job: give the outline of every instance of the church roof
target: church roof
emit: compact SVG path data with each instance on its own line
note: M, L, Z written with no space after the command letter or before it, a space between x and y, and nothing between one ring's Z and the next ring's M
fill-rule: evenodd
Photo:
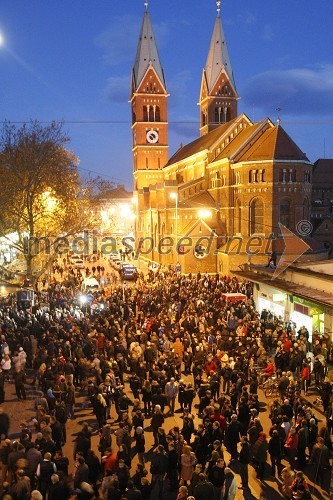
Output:
M101 199L108 199L112 200L123 199L130 199L133 197L133 193L126 190L124 186L123 185L119 185L113 189L108 190L103 193L98 197Z
M314 183L316 187L320 186L328 188L333 185L333 159L318 159L314 164L312 179L313 185Z
M226 40L220 16L218 15L215 22L214 28L209 51L206 63L205 72L209 92L211 91L222 69L224 68L234 89L236 90L235 82L228 51Z
M309 161L305 154L300 149L281 126L275 126L266 130L262 135L259 140L254 141L253 145L248 149L238 159L238 161L249 161L272 160L289 160L293 161L298 160L305 161Z
M138 88L150 65L153 67L158 76L165 88L166 88L166 84L163 69L161 65L156 43L152 25L150 18L149 12L145 11L140 35L133 70L135 91Z
M179 208L201 209L206 208L216 208L216 202L209 192L205 191L201 191L201 192L196 194L191 197L179 202Z
M226 146L217 157L215 161L225 158L230 158L236 154L240 149L243 146L250 140L251 135L254 135L257 131L262 125L262 121L258 123L254 124L242 129L233 139L230 143L226 145Z
M307 157L295 143L281 126L274 126L267 117L265 120L254 124L249 123L248 127L243 127L223 149L214 161L218 161L224 158L234 158L237 162L246 161L279 160L302 161L309 161ZM191 156L210 149L228 130L232 130L244 115L240 115L234 119L220 126L179 149L169 160L166 166L185 160Z
M221 125L215 129L184 146L179 149L169 160L166 166L171 165L189 157L200 152L210 148L223 133L227 131L230 126L238 121L240 117L238 117L233 120Z

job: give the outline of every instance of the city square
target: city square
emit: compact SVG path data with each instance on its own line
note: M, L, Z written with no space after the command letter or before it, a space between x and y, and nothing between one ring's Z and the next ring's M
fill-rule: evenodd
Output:
M209 0L194 4L174 0L158 5L152 0L139 5L74 4L22 5L18 12L5 0L0 28L0 59L6 69L2 86L4 108L0 136L0 499L5 500L156 500L327 499L333 496L332 456L333 410L333 147L331 141L333 91L328 30L318 28L330 18L331 5L307 5L318 36L312 43L304 21L292 21L300 11L293 0L278 10L260 0L258 6Z

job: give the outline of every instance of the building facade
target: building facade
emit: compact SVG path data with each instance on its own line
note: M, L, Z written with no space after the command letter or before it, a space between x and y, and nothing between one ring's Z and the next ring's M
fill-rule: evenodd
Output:
M311 220L314 230L313 235L318 241L322 242L329 251L331 257L333 254L333 159L319 159L314 163L312 185L312 195Z
M145 11L132 77L131 106L132 110L134 192L137 202L136 238L141 259L167 266L175 266L183 272L228 272L249 261L256 263L267 262L267 256L275 245L279 252L281 234L280 223L296 233L301 222L310 218L312 169L313 165L280 125L267 118L255 124L245 115L238 113L238 96L219 10L215 23L205 67L202 75L199 99L200 114L198 139L182 147L168 160L168 127L167 108L168 96L166 80L159 56L148 10Z
M268 311L284 320L293 322L298 330L304 326L308 329L311 342L314 331L322 335L326 335L333 340L333 297L332 290L333 260L326 260L322 262L299 263L288 268L278 279L272 280L271 272L259 266L253 266L249 269L235 272L236 276L254 282L254 297L255 305L259 312Z
M136 213L135 205L133 203L133 192L127 191L123 185L118 185L118 186L105 192L99 199L99 201L96 215L96 219L98 222L98 231L101 236L106 236L115 238L119 246L123 247L123 238L134 236Z

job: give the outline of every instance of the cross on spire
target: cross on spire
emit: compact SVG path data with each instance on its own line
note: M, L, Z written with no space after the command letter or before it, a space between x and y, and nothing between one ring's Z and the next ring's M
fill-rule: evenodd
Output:
M148 10L148 6L149 4L148 0L146 0L144 3L144 5L146 9L147 10Z
M220 15L221 7L221 1L219 0L217 2L216 0L217 12L218 16Z

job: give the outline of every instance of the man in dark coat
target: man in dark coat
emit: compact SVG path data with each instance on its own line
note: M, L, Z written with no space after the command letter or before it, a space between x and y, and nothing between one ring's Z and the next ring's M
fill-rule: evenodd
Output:
M26 400L26 394L24 385L26 381L25 374L24 370L19 370L21 371L15 373L14 377L16 394L19 400Z
M279 475L279 468L281 465L281 460L282 450L281 441L278 430L274 429L272 433L272 436L269 442L268 447L268 451L270 455L271 460L272 476L276 476L276 469Z
M61 448L63 444L63 438L62 425L58 422L54 416L52 416L50 422L50 426L52 430L52 438L56 445L57 450L58 449L62 449Z
M80 488L80 484L83 482L89 482L89 469L83 457L79 457L78 460L78 466L75 473L74 482L74 488L76 489Z
M163 491L163 483L165 475L168 469L168 458L166 454L162 445L158 445L156 449L154 450L154 454L152 458L151 463L150 471L152 475L152 489L156 488L156 494L162 497Z
M238 458L238 456L237 445L240 440L241 426L240 422L237 419L237 415L233 414L231 417L231 421L228 427L226 434L226 438L227 446L231 455L231 460L234 460Z
M70 491L66 483L62 480L60 478L58 474L53 474L51 477L51 485L48 492L48 500L61 500L59 499L65 500L69 498L70 496Z
M124 497L128 500L143 500L143 497L141 491L135 487L132 481L129 481L127 491L125 492Z
M24 470L20 469L19 469L16 474L17 480L15 484L12 488L11 490L14 494L16 499L21 500L28 500L30 497L30 489L31 491L30 482L30 478L25 475Z
M194 490L194 496L196 500L205 500L214 498L214 487L212 483L208 481L206 475L202 473L200 474L199 475L199 481Z
M242 485L241 489L246 489L249 487L248 484L248 466L251 461L252 455L251 448L248 442L248 438L246 436L242 436L241 441L241 449L239 455L239 472L241 477Z
M4 389L5 377L4 373L1 367L0 368L0 404L4 402L5 398L5 393Z
M173 491L177 489L179 485L178 476L178 454L175 448L174 443L169 443L167 457L168 455L168 462L167 475L170 485L170 490Z
M330 467L330 453L327 446L325 444L325 440L321 437L317 437L317 444L315 444L312 450L310 458L310 463L315 464L315 482L322 487L324 483L326 472Z
M44 499L45 499L48 491L52 483L51 478L52 474L56 473L56 468L55 464L51 460L51 453L45 453L43 461L38 465L37 469L36 474L39 480L39 490L42 494Z
M0 443L3 435L7 440L10 424L10 420L8 414L4 412L3 408L1 406L0 408Z

